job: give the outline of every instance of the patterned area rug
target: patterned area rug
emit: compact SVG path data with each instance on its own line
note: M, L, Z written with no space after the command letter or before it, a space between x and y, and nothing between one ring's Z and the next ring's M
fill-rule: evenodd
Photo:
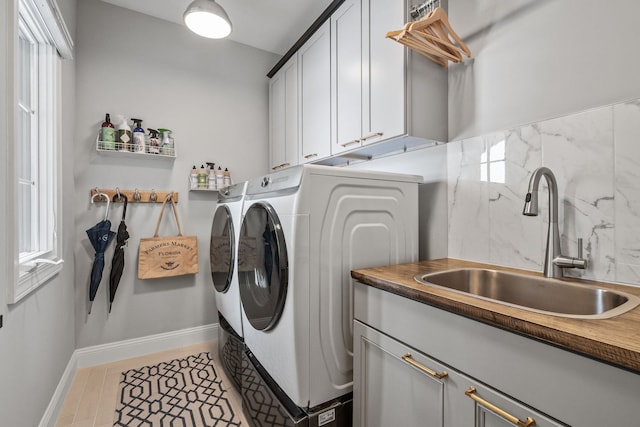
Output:
M131 370L122 373L119 391L119 400L115 415L114 426L133 427L197 427L240 426L240 422L232 407L214 367L213 360L208 352L184 358Z

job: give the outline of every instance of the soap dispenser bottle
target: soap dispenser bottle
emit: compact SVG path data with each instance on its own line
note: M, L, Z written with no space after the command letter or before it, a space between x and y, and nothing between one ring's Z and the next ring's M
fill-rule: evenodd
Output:
M229 171L226 167L223 173L223 182L225 187L227 187L231 185L232 184L230 172Z
M217 170L215 175L216 177L216 186L218 190L224 188L224 174L220 166L219 166Z
M120 114L118 117L119 121L116 144L119 151L132 151L131 147L132 137L131 129L123 115L122 117Z

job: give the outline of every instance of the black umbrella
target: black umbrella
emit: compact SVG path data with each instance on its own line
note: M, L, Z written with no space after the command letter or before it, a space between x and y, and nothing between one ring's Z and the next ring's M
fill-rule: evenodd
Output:
M110 274L110 292L109 297L110 301L109 308L109 314L111 311L111 307L123 272L125 260L124 249L130 236L125 223L126 211L128 203L128 200L126 195L119 194L117 197L124 200L124 205L122 217L117 233L115 247Z
M107 220L105 214L105 219L86 231L90 242L96 251L90 278L89 313L91 312L91 307L101 281L104 267L104 253L109 244L113 239L116 233L110 230L111 226L111 222Z

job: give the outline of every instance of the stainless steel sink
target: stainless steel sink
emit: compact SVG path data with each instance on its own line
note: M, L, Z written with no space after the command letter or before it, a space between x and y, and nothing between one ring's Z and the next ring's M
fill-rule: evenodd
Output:
M563 317L594 319L610 318L631 310L640 304L640 298L627 293L547 278L523 275L487 269L463 268L436 273L416 275L415 279L420 283L432 285L479 298L531 311Z

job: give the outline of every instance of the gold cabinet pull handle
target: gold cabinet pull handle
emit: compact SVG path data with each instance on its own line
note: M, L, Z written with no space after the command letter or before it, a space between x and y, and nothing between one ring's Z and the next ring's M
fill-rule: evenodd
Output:
M288 162L286 162L282 164L278 167L282 168L290 166L290 163Z
M435 378L440 379L447 377L448 373L444 371L440 373L438 373L421 364L413 359L411 354L408 353L402 356L402 360L414 367L427 374Z
M377 137L383 136L383 132L377 132L370 135L366 136L362 138L361 137L361 141L365 141L372 138Z
M355 144L360 143L361 140L360 139L356 139L342 144L339 144L343 147L346 147Z
M536 424L535 420L529 417L524 421L523 421L483 399L476 394L477 390L473 387L471 387L465 391L465 394L473 400L482 406L492 411L500 416L506 420L521 427L528 427L535 426Z
M307 159L318 156L318 154L317 153L313 153L311 154L305 155L304 158Z

